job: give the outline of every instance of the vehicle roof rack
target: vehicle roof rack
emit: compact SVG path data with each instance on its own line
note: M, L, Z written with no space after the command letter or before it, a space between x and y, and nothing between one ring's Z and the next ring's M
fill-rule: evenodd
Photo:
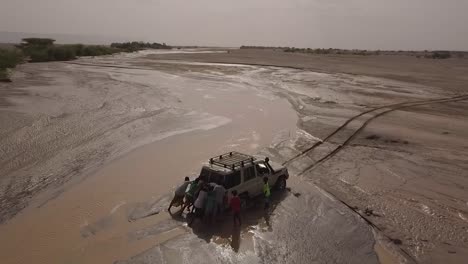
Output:
M234 151L228 153L226 153L209 159L209 163L213 165L216 165L224 168L233 169L240 167L245 167L243 166L249 163L253 164L253 161L257 160L256 159L256 158L250 155L245 154Z

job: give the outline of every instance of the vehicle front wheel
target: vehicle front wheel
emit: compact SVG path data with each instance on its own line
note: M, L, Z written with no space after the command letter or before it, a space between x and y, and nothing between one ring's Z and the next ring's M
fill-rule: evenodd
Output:
M248 206L249 197L247 193L244 193L239 196L241 201L241 207L242 209L246 209Z
M284 177L282 177L278 179L275 185L277 190L285 190L287 185L286 180Z

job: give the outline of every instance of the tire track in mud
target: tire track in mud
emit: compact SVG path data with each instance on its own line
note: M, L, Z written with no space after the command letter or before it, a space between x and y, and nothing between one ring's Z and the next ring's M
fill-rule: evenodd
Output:
M391 112L402 109L416 106L439 103L454 102L468 100L468 95L459 95L453 97L405 102L372 108L350 118L321 141L317 142L303 151L282 163L286 165L300 157L304 156L312 151L317 147L330 140L334 136L345 129L350 123L363 116L370 113L377 112L372 116L367 119L342 143L330 152L304 169L296 176L300 176L312 170L323 162L331 158L350 143L368 124L379 117ZM384 233L384 230L379 227L366 217L353 206L352 206L345 201L333 195L333 197L359 216L364 221L374 229L380 232L380 234L391 242L394 242L394 239ZM399 246L398 250L403 253L406 258L413 263L417 263L417 260L411 254ZM385 110L380 113L379 110Z
M468 94L466 95L460 95L453 97L433 99L405 102L393 104L372 108L350 118L321 141L320 140L291 158L282 163L282 165L287 165L293 161L309 153L316 148L329 140L337 134L342 131L351 123L364 115L374 113L372 112L377 112L366 120L342 143L337 147L326 155L315 162L302 171L296 176L301 176L314 168L322 162L334 156L343 148L347 145L372 121L381 116L394 111L410 107L437 103L454 102L459 101L468 100ZM382 112L378 112L379 110L386 110Z

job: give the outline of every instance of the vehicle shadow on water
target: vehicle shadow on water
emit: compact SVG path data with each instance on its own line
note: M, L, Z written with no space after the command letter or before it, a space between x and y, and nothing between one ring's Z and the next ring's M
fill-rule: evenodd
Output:
M208 243L212 242L223 245L228 245L237 253L241 247L241 242L246 239L252 236L249 231L256 230L263 232L271 232L273 229L270 218L275 214L276 207L287 197L291 194L291 189L287 188L286 190L280 191L273 191L270 200L270 205L268 209L264 209L264 198L260 196L253 199L248 202L246 207L241 210L241 225L234 225L233 216L230 210L226 210L223 214L219 216L214 220L195 218L191 226L193 233ZM179 211L170 215L175 220L185 222L191 221L194 215L190 213L186 214Z

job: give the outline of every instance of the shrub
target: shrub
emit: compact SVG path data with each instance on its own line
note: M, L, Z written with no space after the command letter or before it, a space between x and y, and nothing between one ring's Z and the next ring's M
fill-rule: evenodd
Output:
M8 68L14 68L15 66L23 61L23 55L21 51L17 49L0 49L0 81L5 82L11 82L8 75Z
M94 45L92 46L84 46L81 51L79 56L95 56L108 55L116 53L121 52L121 50L116 48L105 46Z
M14 68L15 66L23 61L23 55L21 51L16 49L0 49L0 69Z
M67 45L70 46L74 51L76 56L83 56L83 51L85 46L82 44L74 44L72 45Z
M49 54L48 51L49 48L52 47L55 40L51 39L43 38L26 38L22 40L22 42L18 47L22 50L25 55L29 56L31 61L34 62L41 62L48 61Z
M48 54L48 60L53 61L67 61L76 59L76 56L75 47L69 45L65 46L66 45L62 46L57 46L51 47L47 50Z
M24 42L20 45L31 46L43 46L47 47L48 46L52 46L55 41L54 39L42 38L26 38L21 40Z
M22 48L24 53L29 56L31 62L61 61L67 61L76 59L77 56L97 56L113 54L122 51L118 49L106 46L96 45L88 46L80 44L75 44L73 45L64 45L42 46L31 46L23 45Z
M11 82L11 81L8 76L7 70L5 69L0 69L0 82Z
M124 43L112 43L111 46L113 48L121 49L128 52L132 52L141 50L146 49L172 49L172 47L167 45L166 46L166 43L159 44L161 43L154 43L134 42L126 42ZM244 45L242 48L246 48Z
M451 56L450 52L446 51L437 51L432 54L432 58L435 59L446 59L451 58Z
M49 57L48 50L47 48L30 48L23 50L25 54L29 56L31 62L44 62L49 61Z

